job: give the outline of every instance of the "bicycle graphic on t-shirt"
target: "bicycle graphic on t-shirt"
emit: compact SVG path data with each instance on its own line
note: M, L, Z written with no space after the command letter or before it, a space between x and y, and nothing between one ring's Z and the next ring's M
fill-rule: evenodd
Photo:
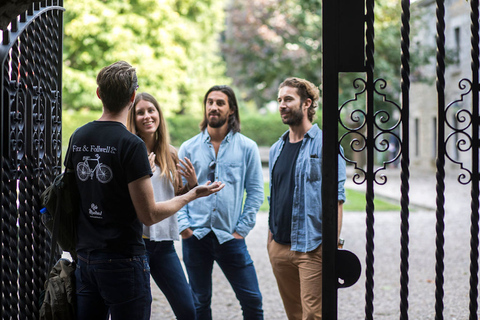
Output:
M113 173L110 167L104 164L99 161L101 155L95 154L96 159L93 159L88 156L84 156L83 159L85 161L77 163L77 172L78 178L82 181L86 181L88 178L93 179L94 174L99 182L104 183L108 183L113 177ZM90 163L94 163L95 167L91 170Z

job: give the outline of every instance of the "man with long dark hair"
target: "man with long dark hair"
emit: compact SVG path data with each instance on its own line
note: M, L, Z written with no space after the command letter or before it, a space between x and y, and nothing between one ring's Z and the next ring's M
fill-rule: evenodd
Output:
M188 157L195 167L198 183L221 180L225 182L225 188L208 199L198 199L183 207L178 213L179 227L182 236L183 256L192 288L198 300L196 304L197 320L211 319L212 274L213 264L216 261L229 281L241 305L245 319L263 319L262 299L254 266L247 249L244 239L255 225L256 215L263 201L263 177L259 152L255 142L241 134L238 106L234 92L230 87L223 85L210 88L204 97L204 118L200 125L201 133L182 144L179 153L180 158ZM245 190L247 196L243 204Z

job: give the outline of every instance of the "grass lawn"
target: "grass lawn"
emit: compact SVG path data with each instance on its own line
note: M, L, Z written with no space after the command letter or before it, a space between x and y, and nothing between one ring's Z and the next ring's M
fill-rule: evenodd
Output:
M366 211L366 204L365 193L357 191L350 189L346 189L346 198L347 200L344 205L344 211ZM375 198L374 201L375 212L384 211L400 211L401 209L400 204L396 202L379 198Z
M365 211L366 207L365 193L349 189L346 189L346 196L347 200L344 205L344 211ZM394 202L376 198L374 200L375 212L384 211L400 211L400 205ZM267 181L264 185L265 194L265 198L263 203L259 211L267 211L268 213L269 207L267 197L269 194L269 185Z

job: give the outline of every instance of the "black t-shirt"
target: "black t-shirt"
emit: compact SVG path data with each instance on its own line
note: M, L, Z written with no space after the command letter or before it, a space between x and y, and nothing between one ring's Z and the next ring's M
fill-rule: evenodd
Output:
M92 251L121 253L128 255L142 255L146 253L142 236L142 224L138 219L128 189L128 183L143 177L152 175L144 142L137 136L129 132L121 122L99 121L93 121L76 130L70 143L72 148L72 163L65 166L75 169L77 183L80 195L80 212L78 224L78 236L77 251L91 252Z
M286 141L273 169L272 176L272 185L270 199L270 210L269 227L274 239L277 243L286 244L291 244L291 229L292 217L293 197L295 186L295 174L296 162L302 142L290 143L287 135Z

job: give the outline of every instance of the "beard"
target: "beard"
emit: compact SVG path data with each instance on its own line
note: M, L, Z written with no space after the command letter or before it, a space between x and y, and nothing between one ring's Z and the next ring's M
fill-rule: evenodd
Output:
M228 119L228 115L224 117L222 117L218 114L214 114L217 115L217 119L216 120L212 120L208 118L207 119L207 124L212 128L219 128L223 126L227 121Z
M304 115L301 109L300 108L289 111L290 114L288 118L282 118L283 123L292 126L296 126L301 124L303 120L304 116Z

